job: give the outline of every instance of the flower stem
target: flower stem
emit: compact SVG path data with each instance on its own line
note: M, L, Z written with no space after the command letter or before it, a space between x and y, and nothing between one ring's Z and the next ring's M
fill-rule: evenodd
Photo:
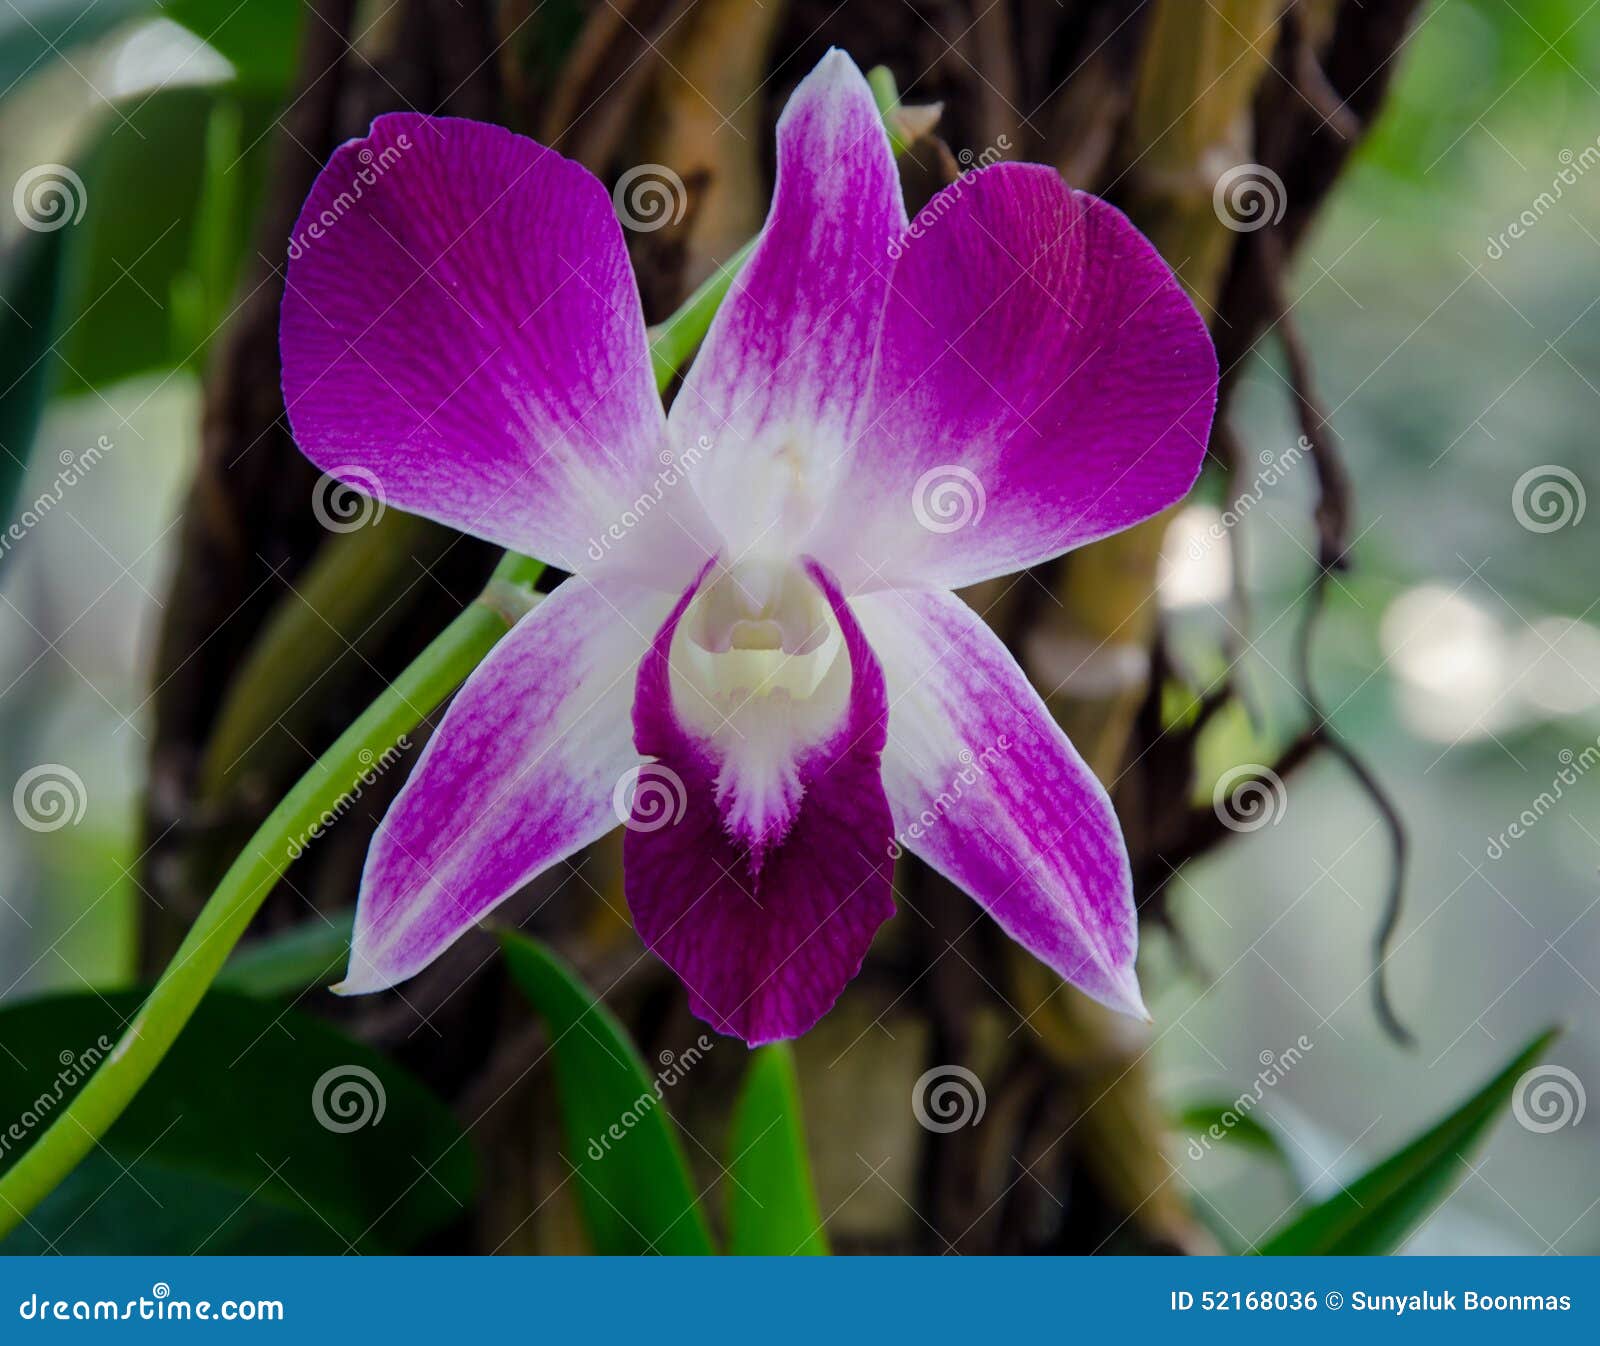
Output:
M288 866L299 845L369 769L371 761L389 750L443 701L510 628L519 607L529 604L543 564L508 552L483 595L460 614L314 764L269 815L224 876L116 1048L41 1137L0 1180L0 1238L17 1225L97 1143L146 1082L193 1013L257 910Z

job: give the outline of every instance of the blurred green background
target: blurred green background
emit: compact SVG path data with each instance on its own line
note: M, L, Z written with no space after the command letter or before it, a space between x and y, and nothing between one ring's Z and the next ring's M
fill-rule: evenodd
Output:
M1297 310L1357 488L1355 568L1333 587L1317 646L1317 676L1336 723L1394 792L1413 842L1405 912L1388 972L1397 1009L1419 1040L1405 1051L1379 1033L1365 982L1389 864L1377 815L1337 761L1323 757L1293 781L1282 817L1190 867L1169 890L1196 966L1155 933L1144 955L1165 1098L1229 1097L1253 1085L1263 1053L1314 1044L1262 1104L1311 1179L1326 1184L1390 1150L1463 1095L1552 1018L1569 1025L1555 1058L1593 1087L1600 1074L1600 779L1584 779L1497 859L1490 844L1600 732L1600 507L1549 533L1522 527L1512 503L1527 471L1556 464L1593 493L1600 404L1600 163L1584 171L1583 150L1600 145L1600 8L1583 0L1439 0L1410 40L1383 123L1342 185L1296 271ZM125 983L133 964L137 795L144 767L149 665L173 531L197 444L199 339L224 312L264 116L251 90L281 83L290 52L258 41L219 55L170 22L128 19L105 4L106 32L42 74L0 68L0 178L11 185L45 160L81 166L89 195L152 196L151 217L90 266L105 274L60 278L101 295L64 340L40 437L11 512L59 493L60 499L0 561L0 778L8 787L37 762L68 763L85 784L86 811L77 827L34 833L0 809L0 999ZM1290 636L1313 569L1309 462L1269 487L1224 544L1192 548L1227 502L1205 487L1173 524L1164 597L1184 661L1204 673L1221 668L1229 565L1243 565L1254 616L1242 669L1259 714L1224 717L1204 743L1212 779L1238 762L1270 762L1305 720L1291 677ZM1507 1121L1411 1251L1600 1252L1600 1116L1545 1135ZM1224 1147L1192 1159L1177 1139L1171 1158L1209 1220L1255 1240L1282 1218L1295 1181ZM1257 362L1235 413L1252 461L1283 454L1296 440L1278 372ZM169 117L196 139L192 165L152 162L142 129ZM29 234L6 212L0 222L10 266L23 269L71 231ZM65 491L57 476L104 435L112 446ZM219 114L207 87L233 74L246 92ZM31 328L11 323L4 360L18 368ZM1549 209L1534 205L1565 167L1577 178ZM1492 243L1530 209L1538 219L1508 244Z

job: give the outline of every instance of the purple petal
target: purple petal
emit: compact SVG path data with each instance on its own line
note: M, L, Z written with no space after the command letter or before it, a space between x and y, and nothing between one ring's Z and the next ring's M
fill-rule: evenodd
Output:
M884 669L891 709L883 772L900 843L976 898L1006 932L1062 977L1112 1008L1147 1018L1134 973L1137 927L1127 852L1107 793L1078 755L1009 653L976 613L952 593L890 590L850 600Z
M627 898L641 939L685 982L694 1014L753 1045L802 1034L827 1012L859 969L876 930L892 913L891 820L879 768L884 739L885 697L882 673L855 620L824 572L812 570L840 625L850 682L847 705L834 732L795 763L800 792L781 830L756 841L730 833L718 802L721 768L714 745L694 732L675 706L670 657L674 635L696 591L693 586L664 625L640 670L634 713L636 747L656 761L642 769L640 796L651 790L672 800L668 813L636 807L624 843Z
M890 270L889 249L906 224L897 168L870 89L849 57L835 49L800 83L779 120L776 183L771 209L757 246L724 301L672 409L672 429L679 446L710 445L692 480L735 557L757 544L793 556L862 417Z
M373 839L363 874L349 974L338 989L347 994L381 990L419 972L472 925L536 874L611 830L621 820L613 802L620 783L639 762L629 732L629 708L638 663L672 602L672 597L611 582L599 586L574 577L519 622L465 682Z
M897 582L954 588L1020 569L1129 526L1183 497L1203 462L1215 400L1217 361L1202 320L1155 249L1114 206L1070 188L1047 166L1003 164L976 173L945 189L920 215L903 245L886 311L871 419L812 549L851 587Z
M341 146L315 183L292 237L280 334L285 402L297 443L319 467L386 502L574 570L594 559L595 542L659 474L666 439L660 400L653 386L638 292L607 191L589 172L552 151L494 125L392 113L376 119L368 136ZM706 554L700 548L669 587L676 593Z

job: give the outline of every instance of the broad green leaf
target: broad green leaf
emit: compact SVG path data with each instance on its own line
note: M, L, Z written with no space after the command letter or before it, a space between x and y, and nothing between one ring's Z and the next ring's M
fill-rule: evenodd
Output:
M1280 1139L1269 1127L1252 1115L1239 1112L1233 1100L1200 1100L1187 1105L1174 1120L1177 1129L1194 1136L1210 1145L1231 1144L1268 1154L1280 1162L1288 1164L1288 1158ZM1214 1126L1217 1134L1211 1133Z
M121 24L164 16L195 32L234 66L238 84L264 89L283 89L292 78L306 6L299 0L129 0L8 0L0 6L0 97L78 48L112 33Z
M246 944L229 959L214 983L215 988L261 997L291 996L335 980L348 960L354 913L346 911L330 917L316 916L301 924Z
M0 6L0 97L61 58L59 54L109 33L117 24L153 8L152 0L8 0Z
M673 1124L662 1102L663 1077L651 1078L623 1026L582 984L571 968L541 942L507 931L500 938L513 976L548 1026L563 1125L587 1229L596 1252L603 1254L707 1254L714 1251Z
M1520 1077L1533 1066L1555 1038L1558 1030L1550 1029L1536 1037L1494 1077L1441 1121L1335 1194L1306 1211L1258 1249L1263 1255L1382 1255L1397 1251L1458 1182L1468 1155L1509 1102Z
M279 1251L347 1250L402 1251L458 1216L475 1192L475 1163L467 1141L445 1106L400 1067L314 1018L240 995L212 992L140 1094L103 1139L119 1180L99 1205L83 1187L64 1192L30 1216L32 1233L13 1237L56 1242L71 1229L71 1243L143 1253L208 1251L247 1231L223 1229L228 1194L249 1224L287 1231L315 1224L323 1231L306 1245L280 1246ZM140 994L44 996L0 1011L0 1116L11 1120L0 1165L8 1166L63 1107L139 1008Z
M17 497L46 402L56 381L57 361L51 347L59 320L65 229L25 235L5 273L0 301L0 531L13 524ZM0 563L11 548L7 541Z
M785 1044L773 1044L753 1052L735 1110L729 1147L729 1253L736 1255L825 1255L829 1251L811 1177L792 1050Z
M82 221L68 229L73 250L62 392L79 391L150 371L163 371L203 361L207 342L235 300L234 282L251 242L245 230L261 197L273 103L264 99L241 100L206 89L175 89L151 96L119 118L109 118L79 168L87 204ZM222 152L230 142L242 151L224 164Z

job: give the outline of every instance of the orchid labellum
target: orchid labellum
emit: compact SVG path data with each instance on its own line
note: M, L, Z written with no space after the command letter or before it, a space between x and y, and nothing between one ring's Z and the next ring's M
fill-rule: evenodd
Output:
M320 468L398 505L572 573L512 629L462 687L374 838L363 877L346 993L379 991L415 974L521 885L623 823L627 899L639 936L683 980L695 1013L752 1044L802 1034L833 1005L893 910L893 855L907 848L968 892L1008 934L1065 979L1111 1007L1142 1015L1129 863L1111 803L1011 656L955 589L1016 571L1137 523L1184 496L1200 468L1213 411L1217 363L1204 326L1162 259L1121 213L1041 166L1003 163L963 176L908 222L893 154L866 80L835 50L798 86L778 125L776 193L765 225L667 414L655 390L638 292L609 194L594 176L550 149L491 125L396 113L337 151L312 190L296 238L319 226L290 263L281 334L286 403L298 444Z

